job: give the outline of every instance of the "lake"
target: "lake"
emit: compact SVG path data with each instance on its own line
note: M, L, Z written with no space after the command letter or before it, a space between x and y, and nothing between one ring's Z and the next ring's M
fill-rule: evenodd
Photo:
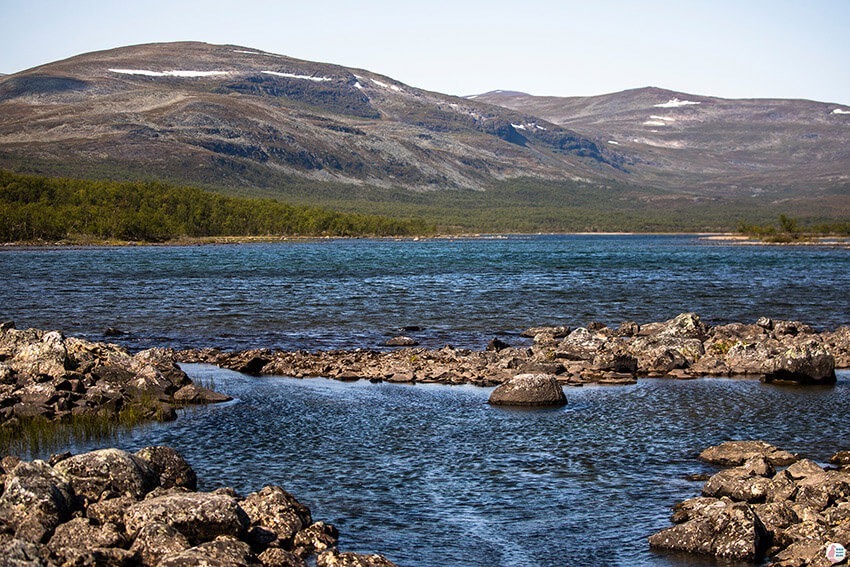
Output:
M311 508L314 518L333 522L341 529L341 549L380 553L406 567L602 565L692 566L713 564L693 557L653 554L646 536L669 525L670 505L699 493L701 485L684 479L684 475L717 470L696 460L699 450L729 439L758 438L821 461L848 446L847 405L850 400L850 375L842 370L834 388L780 388L749 380L705 379L690 381L640 380L636 386L565 388L569 404L557 410L515 410L485 405L490 389L464 386L341 383L322 379L254 378L204 365L183 365L189 374L237 398L233 403L186 412L174 423L141 427L115 440L75 444L75 452L109 445L133 450L156 443L176 447L198 471L202 490L228 485L243 493L279 483ZM691 310L711 324L768 317L801 320L823 330L850 323L850 255L847 251L815 248L704 246L685 236L547 236L542 237L457 241L385 241L352 240L194 247L138 247L114 249L6 250L0 252L0 318L98 340L110 325L128 334L111 340L137 350L148 346L311 349L372 347L405 326L422 327L409 333L425 345L481 348L497 333L519 344L518 332L531 325L660 321Z

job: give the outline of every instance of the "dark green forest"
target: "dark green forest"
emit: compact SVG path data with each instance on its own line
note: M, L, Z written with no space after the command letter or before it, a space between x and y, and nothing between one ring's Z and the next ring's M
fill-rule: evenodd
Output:
M432 233L435 228L419 220L394 219L374 215L343 213L307 206L294 206L271 199L254 199L225 196L197 189L158 182L111 182L26 176L0 171L0 241L54 241L81 236L132 241L161 242L183 237L248 236L391 236Z

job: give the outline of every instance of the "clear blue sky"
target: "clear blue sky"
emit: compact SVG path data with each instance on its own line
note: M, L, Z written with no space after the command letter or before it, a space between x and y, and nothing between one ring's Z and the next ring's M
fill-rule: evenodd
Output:
M498 89L519 90L540 95L593 95L650 85L692 93L728 97L804 98L850 105L850 0L694 1L649 1L433 0L414 2L406 0L192 1L0 0L0 73L11 73L84 52L140 43L187 40L236 44L305 59L368 69L421 88L457 95L473 94Z

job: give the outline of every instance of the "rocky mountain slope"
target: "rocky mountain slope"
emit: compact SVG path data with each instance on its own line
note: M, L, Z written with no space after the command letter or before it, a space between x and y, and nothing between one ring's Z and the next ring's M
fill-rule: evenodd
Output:
M419 189L484 188L497 179L530 175L550 179L572 179L584 175L611 177L622 173L622 154L570 131L525 114L456 97L424 91L368 71L304 61L242 47L188 43L137 45L79 56L0 78L0 148L6 165L25 158L38 163L75 162L91 170L92 164L170 174L197 183L219 176L244 185L262 184L265 176L283 174L315 180Z
M478 231L649 230L711 230L735 228L737 221L767 223L782 213L818 222L850 215L850 109L807 101L728 101L649 88L581 99L550 99L503 91L465 98L425 91L369 71L295 59L244 47L185 42L134 46L85 54L0 78L0 167L21 173L117 180L155 179L203 187L241 196L261 196L352 212L421 218L445 226Z
M469 98L537 116L590 137L599 143L628 153L639 166L632 169L635 176L651 186L678 187L687 192L731 195L800 192L822 195L837 191L846 192L850 183L850 107L806 100L758 99L734 100L694 95L655 88L642 88L593 97L541 97L512 91L497 91Z

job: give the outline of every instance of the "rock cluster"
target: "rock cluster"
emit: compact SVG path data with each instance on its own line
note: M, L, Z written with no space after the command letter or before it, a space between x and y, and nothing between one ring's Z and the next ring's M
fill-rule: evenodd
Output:
M521 373L541 373L554 375L563 384L579 385L590 382L609 384L633 384L640 376L686 378L706 376L748 376L771 382L781 381L808 384L834 383L836 367L850 367L850 327L842 327L833 332L817 333L803 323L762 319L751 325L737 323L708 327L694 313L685 313L665 322L641 325L627 321L614 330L596 322L576 329L565 327L536 327L521 333L534 339L531 346L510 346L503 340L493 341L487 350L404 348L390 352L364 349L317 352L287 352L256 349L228 354L214 349L190 350L177 353L178 359L187 362L206 362L250 374L301 377L318 376L342 380L368 379L374 381L408 382L470 383L485 386L498 385Z
M497 387L490 395L488 403L495 405L520 406L562 406L566 404L566 398L562 388L554 376L546 374L520 374Z
M56 420L89 413L118 414L123 408L134 407L146 418L168 420L176 416L174 405L223 401L230 398L195 385L174 361L170 352L162 349L145 350L133 356L117 345L90 342L72 337L65 337L58 331L18 330L9 322L0 325L0 424L11 425L26 418L42 418Z
M73 456L56 457L53 465L43 461L21 462L7 456L2 462L2 494L0 498L0 564L31 567L59 565L180 567L193 565L228 566L306 567L305 559L317 554L319 566L372 567L393 567L392 563L380 556L340 553L335 549L338 533L331 524L312 521L310 510L282 488L272 485L243 497L228 487L209 492L196 492L196 474L175 450L165 446L148 447L133 454L111 448Z
M673 510L672 521L675 525L649 537L650 547L660 550L705 554L724 559L757 561L769 556L776 567L827 566L833 564L827 559L826 551L831 542L850 547L850 462L846 451L836 454L830 461L838 467L825 469L813 461L780 450L762 441L736 441L709 448L699 456L703 460L724 466L735 465L711 476L703 486L702 495L677 504ZM777 472L776 467L788 466Z

